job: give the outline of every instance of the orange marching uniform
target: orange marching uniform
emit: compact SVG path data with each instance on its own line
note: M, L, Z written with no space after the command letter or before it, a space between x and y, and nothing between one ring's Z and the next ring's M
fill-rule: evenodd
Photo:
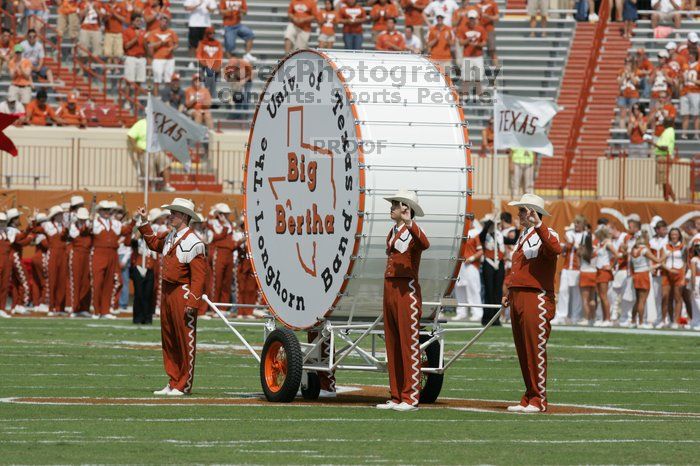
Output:
M163 283L163 295L161 305L161 335L165 370L169 378L169 385L158 394L190 394L193 384L196 348L196 333L197 313L205 287L206 268L205 247L196 234L184 223L180 229L173 231L164 238L155 234L148 222L138 228L149 249L161 253L163 257L162 279ZM175 199L174 204L167 207L171 212L181 209L188 211L190 218L194 217L194 204L184 199Z
M212 277L210 284L210 300L217 303L231 303L231 291L233 279L233 257L234 251L238 247L238 243L234 238L234 229L232 224L226 219L220 216L211 220L206 224L210 232L210 245L209 243L211 261ZM230 212L227 205L217 204L215 212L220 214Z
M72 223L69 228L69 235L71 239L71 245L68 252L69 286L70 300L73 313L89 313L90 309L90 259L92 244L91 227L88 222L89 216L87 209L82 208L78 210L76 222Z
M427 237L414 220L399 222L391 228L386 241L387 264L384 276L383 316L391 401L377 407L398 409L399 406L405 406L406 410L415 409L419 403L421 370L421 358L419 346L419 323L422 313L422 302L421 289L418 281L420 260L423 251L429 248L430 244ZM401 208L408 206L416 216L422 216L423 212L418 205L416 193L400 190L393 198L385 198L392 203L392 210L398 209L395 202L401 202Z
M31 243L33 236L29 230L21 231L15 227L11 226L8 229L12 236L10 259L12 270L11 274L13 311L17 310L19 313L23 313L29 304L31 292L29 281L24 265L22 263L22 256L23 248Z
M8 314L5 313L5 309L10 288L12 269L12 265L10 257L11 251L11 245L13 238L13 232L4 227L0 228L0 315L4 317L8 317ZM2 217L0 217L0 221L6 221L5 213L2 213Z
M46 265L48 278L48 285L47 292L49 312L64 312L66 303L67 273L66 248L67 228L62 224L63 211L60 206L54 206L49 210L48 220L43 222L35 231L46 236L48 244L48 250L46 251L44 260Z
M122 228L121 222L98 215L92 223L92 236L93 240L92 259L92 290L94 311L96 316L109 316L113 298L119 281L118 255L117 251ZM112 208L110 201L102 201L98 208L101 212Z
M521 234L513 254L511 272L506 280L508 291L508 301L510 306L513 337L526 390L518 405L509 407L509 411L532 412L544 412L547 407L546 380L547 362L546 346L551 330L550 322L555 314L554 281L558 256L562 253L562 249L558 235L551 229L542 224L541 219L537 219L535 224L530 226ZM544 201L537 196L525 193L519 202L511 202L510 205L533 209L541 215L549 215L544 209Z
M35 252L31 259L32 271L30 286L32 303L35 308L41 308L47 306L48 302L48 265L47 261L48 243L46 236L43 234L37 234L34 238L33 243L35 247ZM37 224L45 220L37 216Z
M254 305L257 303L258 295L257 285L251 259L248 254L245 241L241 241L238 246L237 251L236 284L237 298L236 300L237 304ZM253 308L248 307L244 308L238 308L237 316L248 316L253 314Z

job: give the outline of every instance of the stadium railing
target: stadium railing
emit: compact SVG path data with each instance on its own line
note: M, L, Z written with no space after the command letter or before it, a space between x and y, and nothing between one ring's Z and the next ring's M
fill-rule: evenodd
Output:
M87 49L76 43L73 50L73 78L72 83L75 88L78 82L78 73L81 72L86 77L88 82L87 89L87 98L94 101L93 96L100 97L101 103L106 103L108 91L107 82L107 71L106 62L102 59L93 54ZM93 91L93 82L97 82L99 87L100 83L102 87L102 93ZM100 72L89 64L94 64L99 65ZM81 58L79 54L85 54Z

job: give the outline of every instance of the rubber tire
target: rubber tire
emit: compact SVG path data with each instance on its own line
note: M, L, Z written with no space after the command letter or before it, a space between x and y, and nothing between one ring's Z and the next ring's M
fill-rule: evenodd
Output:
M311 371L307 373L307 386L301 385L301 389L302 395L305 400L318 400L320 393L321 388L320 379L317 372Z
M421 389L419 399L420 404L430 404L435 402L440 394L443 383L444 374L422 374L421 377L424 378L424 383ZM439 341L434 341L424 351L427 361L426 367L438 367L440 355L440 345ZM419 340L421 344L431 338L427 335L421 335Z
M260 368L260 376L262 388L266 399L271 402L281 402L285 403L292 402L295 398L297 394L301 383L303 360L301 348L298 340L295 334L289 329L276 329L268 335L262 350ZM268 387L265 375L265 362L270 346L276 341L280 342L286 354L287 360L287 373L284 382L279 390L275 392Z

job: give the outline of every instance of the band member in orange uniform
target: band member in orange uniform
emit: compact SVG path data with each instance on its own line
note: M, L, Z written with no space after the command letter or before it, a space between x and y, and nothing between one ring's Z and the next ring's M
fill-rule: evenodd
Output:
M17 208L12 208L7 211L8 231L13 237L11 244L12 251L10 258L12 266L12 301L13 305L12 310L12 314L24 314L28 312L26 308L29 304L31 292L28 275L22 262L22 254L24 247L31 243L33 236L29 229L23 231L19 229L20 223L20 212Z
M254 305L257 303L258 295L258 289L252 265L251 259L248 253L245 240L241 239L237 248L237 267L236 271L237 283L237 304ZM250 307L238 308L237 315L240 317L253 318L253 308ZM242 231L245 231L243 217L241 217L241 224Z
M234 230L234 226L229 219L231 211L229 206L224 203L219 203L214 206L213 210L214 218L209 220L207 227L210 232L210 249L212 276L210 291L210 300L217 303L231 303L231 290L233 278L233 256L234 250L238 247L238 243L233 239Z
M48 259L47 255L48 251L48 242L46 236L42 233L34 235L32 243L35 248L35 252L31 259L32 271L30 284L32 303L36 311L43 312L48 312ZM35 229L39 225L47 220L46 214L36 212L30 220L30 228Z
M536 413L547 411L546 382L547 361L546 346L551 328L550 322L555 314L554 282L557 260L562 251L558 235L542 223L542 217L549 215L544 206L544 199L532 194L524 194L519 201L510 202L509 205L519 207L520 222L526 229L520 236L513 255L511 272L506 279L509 294L503 298L503 306L510 306L513 336L526 389L519 404L507 407L509 412Z
M48 293L49 316L57 312L64 312L66 303L67 275L66 244L68 230L63 223L64 213L63 209L59 206L54 206L49 209L48 219L35 228L35 233L42 234L47 237L48 247L45 259L47 267L48 279Z
M395 223L387 237L387 266L385 271L383 309L384 328L391 399L384 404L376 405L380 409L391 409L399 411L412 411L418 409L420 381L419 323L422 311L422 302L421 291L418 279L421 255L430 245L427 237L412 218L425 215L418 202L415 192L400 189L393 197L384 198L391 203L391 218Z
M10 288L12 269L12 264L10 259L11 251L11 245L14 235L7 229L7 217L4 212L0 212L0 318L8 318L11 316L5 310L8 295Z
M72 219L69 229L69 236L71 239L71 246L68 252L69 284L70 301L72 304L72 312L81 317L89 317L90 305L90 258L92 243L90 215L86 207L79 207L77 211L72 215Z
M165 370L169 378L169 383L162 390L154 391L155 395L179 396L190 394L193 382L196 350L196 333L197 311L204 292L207 266L204 245L188 226L190 220L196 216L194 203L187 199L175 198L172 204L163 207L170 211L170 223L173 229L165 238L155 235L149 223L145 221L147 213L145 207L139 208L135 216L138 223L138 228L149 249L163 254L163 293L161 313L161 333Z
M92 285L93 303L95 315L101 318L110 319L117 318L110 311L111 306L118 280L118 256L117 252L122 228L122 223L111 218L111 212L116 205L109 201L101 201L98 205L98 215L92 223L93 248L92 267L93 278Z

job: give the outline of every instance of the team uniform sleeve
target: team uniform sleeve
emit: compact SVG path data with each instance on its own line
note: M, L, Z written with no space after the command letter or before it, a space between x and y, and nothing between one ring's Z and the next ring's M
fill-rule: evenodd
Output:
M193 308L198 308L200 304L203 293L204 293L206 276L207 265L205 257L203 254L198 254L189 262L190 272L190 292L187 301L187 306Z
M427 250L430 246L429 240L422 230L420 229L414 220L408 230L414 239L419 250Z
M140 226L138 229L147 245L149 249L158 253L162 253L165 242L165 236L156 235L153 231L149 222L145 224Z
M546 253L553 255L557 255L561 254L562 250L558 235L554 231L550 229L540 222L540 224L534 228L542 241L542 245Z

